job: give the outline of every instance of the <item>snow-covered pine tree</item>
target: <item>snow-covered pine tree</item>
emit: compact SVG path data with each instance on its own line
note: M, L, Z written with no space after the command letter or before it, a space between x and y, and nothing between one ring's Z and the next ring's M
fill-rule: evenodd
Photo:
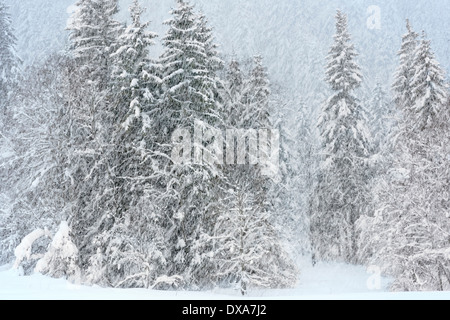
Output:
M73 58L72 67L68 72L70 79L69 86L70 90L68 97L70 101L67 105L67 110L70 114L71 127L68 131L68 139L72 149L70 154L71 160L67 170L73 182L73 194L75 202L71 210L68 222L73 234L73 240L79 251L79 261L83 272L87 267L91 255L98 251L92 239L95 235L87 237L92 229L101 228L101 223L97 217L103 214L98 200L102 195L95 195L100 188L99 164L101 161L104 145L101 139L101 110L105 108L107 95L105 91L104 81L106 76L100 69L105 65L103 59L109 59L109 49L102 43L103 34L97 24L99 20L98 5L104 1L80 0L76 3L77 9L71 18L68 28L70 32L69 37L70 43L69 52ZM105 29L105 34L110 33ZM107 223L111 220L105 219Z
M229 64L226 72L225 79L225 84L224 89L222 94L224 102L223 105L223 110L224 120L227 126L233 128L237 128L240 123L244 109L243 103L244 85L244 78L242 74L241 67L239 61L233 58Z
M146 110L142 109L148 104L155 104L156 99L155 94L155 88L157 81L154 74L151 72L152 62L149 55L149 48L154 45L154 40L157 36L156 34L148 31L149 22L141 22L142 14L146 11L140 5L138 0L134 0L130 10L132 23L125 28L115 44L116 49L111 56L114 62L112 69L112 81L113 90L117 95L114 102L119 112L116 116L118 121L127 129L134 119L142 117ZM149 118L142 122L148 124Z
M379 173L373 184L374 203L375 211L374 216L363 216L358 223L358 227L361 231L359 245L359 255L360 261L380 261L381 257L385 256L386 261L393 261L395 253L388 250L392 247L388 244L382 249L373 244L380 240L379 232L386 232L391 229L390 221L382 213L390 211L392 215L396 213L400 215L401 210L394 205L398 203L407 203L407 198L409 171L404 166L412 161L409 156L408 146L410 139L405 136L406 124L405 119L410 112L413 102L411 91L411 81L415 73L414 57L418 44L418 34L413 31L409 20L406 21L407 33L402 38L401 48L398 54L400 61L399 65L394 75L395 80L392 86L393 100L397 108L394 125L386 143L380 150L381 160L378 167ZM394 194L396 195L395 203L390 203ZM385 238L380 241L392 240Z
M221 122L216 91L217 79L215 67L219 60L211 41L212 37L204 19L194 11L193 6L182 0L177 0L177 8L172 10L172 18L166 22L169 28L163 42L165 51L160 58L163 95L156 118L155 125L160 136L156 139L161 145L172 145L171 137L176 129L181 128L189 130L192 136L195 122L206 124L204 129L208 126L214 126ZM167 187L172 196L166 200L165 212L169 218L165 221L167 230L168 245L171 251L169 275L182 275L185 279L185 286L212 286L214 277L213 258L214 252L212 234L218 212L216 207L220 177L220 172L214 165L193 163L184 164L167 163L166 168L170 174L166 179ZM161 152L168 154L172 152L171 148L161 148ZM195 145L200 151L205 145Z
M399 109L402 111L411 107L412 100L411 85L411 81L415 71L414 59L415 53L418 43L418 39L419 35L413 31L409 20L407 20L407 33L402 38L402 43L401 48L398 54L400 58L400 64L395 75L395 80L392 88L394 92L394 101Z
M14 35L14 30L12 29L10 16L8 12L8 8L4 2L0 0L0 116L5 113L4 107L8 97L8 93L14 81L17 74L20 61L15 51L15 47L17 39Z
M428 40L423 39L416 51L414 62L416 67L411 83L411 107L406 109L397 130L396 141L391 170L383 178L376 191L379 209L374 218L363 217L359 223L361 231L361 251L368 263L380 265L383 271L396 279L392 286L392 290L450 290L450 275L448 271L450 263L449 254L449 186L448 175L449 169L448 158L449 150L448 143L450 128L449 124L450 114L447 103L445 84L443 80L443 72L434 57Z
M139 200L128 210L123 212L120 217L116 217L114 226L98 237L98 242L107 244L105 250L97 252L91 261L91 276L93 280L97 278L102 282L105 278L110 286L128 288L151 288L157 283L159 278L166 276L167 264L168 249L164 227L164 214L158 205L160 197L165 196L162 192L158 194L151 185L145 183L144 191ZM103 265L104 270L104 277L94 269L95 264Z
M84 89L97 88L101 89L93 101L83 101L76 112L77 117L82 110L88 111L80 123L88 136L75 146L79 155L76 164L77 182L77 203L71 220L77 245L80 249L80 261L87 281L103 285L125 287L150 287L163 272L157 261L165 262L161 250L161 228L160 211L156 201L163 196L153 185L162 173L156 164L153 133L157 131L150 120L157 101L158 80L155 76L154 66L149 59L149 48L153 43L154 34L147 30L149 23L141 23L141 17L143 10L137 0L131 6L131 23L128 27L121 29L116 40L112 38L116 24L113 19L116 6L113 2L105 2L102 6L93 4L103 19L93 21L92 28L101 32L108 39L98 45L105 45L100 51L92 50L91 54L105 52L109 55L97 57L104 62L103 77L92 85L86 84ZM72 36L72 44L77 63L85 66L81 72L91 72L88 61L83 59L84 50L76 47L81 44ZM100 270L96 270L95 266L101 266Z
M149 22L141 23L141 16L144 11L137 0L135 0L130 8L132 23L124 29L116 44L117 50L111 55L114 62L111 80L112 101L107 109L109 113L107 122L112 126L109 132L109 144L111 145L110 164L111 169L114 173L114 182L117 201L118 214L125 211L134 206L141 196L145 186L150 182L143 177L151 175L151 156L149 152L144 156L145 151L151 149L152 138L150 113L156 104L157 100L156 94L158 81L155 76L149 56L149 48L154 44L153 40L157 35L148 31ZM144 164L143 158L147 159ZM135 180L140 177L139 182Z
M267 72L263 64L263 57L258 55L253 58L253 66L250 72L248 79L245 83L243 95L244 112L240 115L242 118L237 129L267 130L271 130L273 135L277 128L273 127L270 109L270 98L271 92L270 87L270 83ZM269 193L279 172L275 172L273 177L262 176L265 169L265 164L260 163L257 167L250 165L245 168L247 171L244 176L251 181L252 191L251 191L261 210L273 212L272 201L270 198ZM275 147L269 142L270 148ZM270 169L278 170L279 167ZM258 148L263 148L260 144ZM257 141L261 144L263 141ZM280 166L277 162L276 166Z
M223 108L222 113L227 127L233 128L237 128L240 123L244 109L243 103L244 81L239 61L232 59L228 66L226 73L225 79L225 83L222 94L222 98L224 102L222 108Z
M413 64L415 67L415 73L410 82L411 98L412 103L410 112L405 115L411 117L414 124L411 130L416 131L422 131L435 125L437 120L440 115L440 111L445 104L447 96L444 74L440 66L435 59L434 54L431 50L431 42L425 38L425 33L415 53Z
M0 200L1 204L0 209L0 264L10 262L12 255L13 247L17 244L12 231L8 226L10 221L6 221L12 218L10 215L10 200L12 196L11 191L12 187L9 175L12 168L11 161L15 154L13 151L14 147L13 134L10 132L15 128L12 124L13 110L9 107L11 98L11 92L14 87L17 69L20 62L16 55L15 50L16 39L13 33L8 8L3 1L0 1Z
M116 191L115 181L116 177L112 164L115 160L115 146L111 144L111 140L120 124L115 122L117 110L112 91L111 78L114 60L110 55L115 51L117 39L123 29L114 17L118 10L118 0L78 0L77 5L77 10L72 17L69 27L70 52L78 68L74 74L75 78L72 84L73 95L77 95L77 99L71 104L72 120L77 128L70 136L74 158L69 169L75 182L74 195L76 201L69 223L74 236L74 241L79 250L80 260L83 271L87 267L90 257L97 252L97 242L93 240L97 235L111 228L114 223L115 214L119 206Z
M163 190L154 186L163 173L158 170L157 159L155 153L154 134L151 117L157 101L158 80L153 69L153 65L149 58L149 49L156 35L148 31L149 23L141 23L141 16L144 11L137 0L130 7L132 23L126 27L117 42L117 51L112 54L113 62L112 85L112 102L107 109L110 115L106 124L110 126L108 143L110 146L104 156L108 174L106 187L110 189L108 210L113 216L113 225L96 235L97 253L89 259L92 264L103 264L103 275L93 268L89 269L88 279L92 282L97 280L115 287L142 287L149 288L164 271L165 256L163 252L162 214L157 201L162 196Z
M174 127L163 128L170 135L176 127L188 125L193 127L193 119L205 120L211 119L208 123L212 125L217 121L217 106L215 92L218 68L220 61L212 41L211 29L207 28L205 17L194 12L194 8L189 3L182 0L177 0L178 7L172 11L173 18L165 23L170 27L163 41L166 49L159 60L162 66L163 84L165 94L163 104L171 106L162 110L172 118L170 122Z
M368 185L366 173L366 161L370 154L370 138L363 110L353 92L360 86L362 79L359 66L355 63L356 53L348 32L346 15L339 10L337 14L336 33L328 58L327 77L326 79L334 93L325 104L318 124L321 138L321 161L319 179L311 208L311 237L314 260L342 260L348 262L354 261L356 256L356 234L355 223L360 216L366 213L369 201Z
M267 73L263 64L263 60L262 56L255 56L253 59L253 67L248 82L246 85L244 93L244 99L246 114L243 115L245 119L244 123L244 128L260 129L265 128L271 128L270 115L270 84Z
M108 85L110 76L112 69L112 62L111 55L114 51L115 43L122 27L120 23L113 18L118 11L118 0L79 0L76 4L77 8L70 21L68 28L70 32L69 40L71 52L82 69L86 74L87 80L91 80L102 90Z
M206 57L203 63L207 68L208 72L208 76L213 79L213 85L211 89L215 97L216 103L220 102L220 96L219 91L223 86L222 80L218 77L217 72L224 68L224 63L220 57L220 54L218 50L219 46L215 43L215 39L213 35L213 29L209 26L209 22L206 16L202 12L198 12L198 22L199 26L198 30L195 35L200 43L203 43L204 48Z
M219 240L217 248L216 261L218 265L216 277L221 285L234 285L244 296L250 289L279 288L290 288L296 284L297 276L297 269L281 244L271 221L270 212L262 210L253 196L247 191L237 189L229 193L230 198L227 204L228 210L221 213L216 226L216 236ZM245 190L252 190L249 185Z
M448 272L450 264L449 249L450 228L449 215L450 210L449 201L449 189L450 183L448 179L449 165L448 156L450 151L448 144L450 133L450 111L447 104L448 100L447 86L444 81L444 72L436 60L431 48L431 42L427 40L423 31L423 37L415 53L414 61L415 73L411 82L412 108L405 116L405 122L402 128L407 147L410 162L403 163L403 167L410 168L410 183L408 187L409 201L413 203L400 217L398 225L402 226L402 217L408 221L403 224L404 228L394 232L404 232L408 249L401 255L403 262L401 272L394 285L394 289L419 290L450 290L450 273ZM405 242L402 242L398 248L404 248Z
M102 139L102 128L100 120L101 110L105 108L106 94L99 91L96 85L86 84L86 72L80 68L80 64L71 60L63 73L67 83L63 90L66 101L62 113L65 122L61 127L65 132L68 149L66 153L67 157L67 165L64 175L70 183L70 188L66 195L70 200L67 208L70 215L67 219L73 235L73 240L79 251L80 266L84 272L91 253L96 253L95 243L90 239L95 235L87 231L103 228L110 221L106 213L103 221L99 221L99 217L104 213L104 203L108 196L99 192L103 187L108 186L102 178L109 172L102 169L104 149L107 145Z
M267 288L290 287L295 284L297 270L281 242L274 223L279 221L274 217L275 212L270 202L271 198L269 194L273 185L270 179L262 175L261 167L248 164L242 165L233 165L237 159L228 159L227 166L223 168L224 176L224 190L222 194L219 218L214 232L216 253L215 258L216 280L223 286L235 286L245 295L250 288ZM255 69L260 71L251 73L247 79L243 78L239 63L234 58L229 65L222 95L226 128L232 130L272 128L268 126L258 127L259 123L269 123L269 94L258 100L249 100L261 92L269 93L267 75L261 64L256 64ZM235 142L228 141L227 152L235 148ZM249 119L257 121L250 124ZM260 115L267 115L265 119Z
M43 257L37 262L35 271L40 273L49 275L58 278L65 277L72 281L80 281L80 271L78 265L78 250L72 241L70 229L67 222L62 221L47 250Z

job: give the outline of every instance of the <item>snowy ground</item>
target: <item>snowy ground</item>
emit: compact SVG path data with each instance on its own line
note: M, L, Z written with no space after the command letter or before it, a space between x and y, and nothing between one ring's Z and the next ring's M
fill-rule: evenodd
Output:
M68 300L86 299L91 300L184 300L232 300L243 299L237 292L230 290L218 290L206 292L172 292L136 289L107 289L74 285L62 279L53 279L40 275L34 275L30 277L22 277L8 266L0 267L0 300L13 300L18 299L45 300L49 299ZM450 300L450 292L444 293L388 293L386 289L388 283L388 279L381 279L382 288L378 290L369 290L367 284L370 276L363 267L334 264L330 265L321 265L315 268L304 266L301 278L296 289L286 290L271 290L251 292L247 299L275 300L279 299L288 300L292 299L296 300L311 299L332 300L336 299L341 300L349 299L366 300L396 299L417 300L425 300L430 299Z

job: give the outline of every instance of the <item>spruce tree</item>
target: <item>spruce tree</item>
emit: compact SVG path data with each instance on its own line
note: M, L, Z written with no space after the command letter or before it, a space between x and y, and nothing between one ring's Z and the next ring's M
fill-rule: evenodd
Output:
M15 51L15 47L17 40L13 33L14 31L11 25L11 18L8 12L8 7L1 0L0 5L0 116L4 117L5 115L6 102L8 98L10 89L11 89L18 71L20 61Z
M156 35L148 31L149 23L141 23L141 16L144 11L137 0L130 6L131 22L122 32L114 46L117 50L110 56L113 61L109 97L110 102L102 111L108 114L102 118L103 127L109 128L104 151L101 159L105 174L100 176L102 183L98 191L103 197L102 205L111 222L107 228L101 228L96 236L97 250L94 257L89 258L90 263L104 262L104 276L91 268L92 275L87 274L91 281L104 281L115 286L126 287L150 287L161 273L164 260L160 225L161 213L157 204L159 192L154 186L156 180L160 173L155 168L156 158L154 150L152 125L150 115L157 102L156 91L158 82L149 57L149 50Z
M195 36L199 42L203 44L205 52L205 60L203 63L207 68L208 76L212 78L213 82L213 86L210 88L215 96L216 100L220 100L220 96L218 92L223 86L222 81L217 75L218 71L223 70L224 64L220 57L220 53L218 50L219 46L215 43L215 39L213 35L213 29L209 25L209 21L203 13L199 12L198 15L198 22L199 26Z
M297 269L281 244L277 233L273 225L272 212L262 210L257 201L250 192L241 190L238 186L233 192L229 192L228 210L224 211L220 216L216 228L216 235L219 239L217 249L216 259L217 267L216 275L219 283L231 285L240 291L242 295L246 295L250 289L281 288L291 288L296 285ZM248 186L245 190L252 190Z
M337 14L336 33L328 58L327 81L334 93L328 100L323 108L319 123L322 148L321 153L322 158L318 183L315 196L312 200L311 225L311 236L314 258L320 260L333 260L354 261L356 256L356 235L355 224L359 216L366 213L368 202L368 190L366 172L366 161L370 154L370 139L363 110L353 91L359 87L362 81L360 69L355 60L357 55L351 42L347 27L347 17L339 10Z
M148 31L149 22L141 22L142 14L146 11L140 5L138 0L134 0L130 10L132 23L125 28L118 38L115 44L115 51L111 54L114 64L112 70L112 81L113 91L117 93L115 100L119 112L116 120L120 122L126 129L133 120L134 115L139 118L145 110L146 103L155 105L156 98L154 92L156 79L154 73L151 69L152 63L150 56L149 48L154 45L154 39L157 35Z
M411 80L410 84L412 108L406 115L412 118L414 125L411 130L424 130L434 125L440 115L441 108L445 105L447 95L446 90L447 89L444 80L444 74L440 66L435 59L434 54L431 50L431 43L424 35L415 53L413 64L415 67L415 73Z
M71 53L79 63L82 70L86 73L87 79L93 81L102 90L107 86L112 69L112 60L110 56L114 51L114 46L117 38L120 33L121 25L114 17L118 12L118 0L80 0L75 4L78 7L72 18L69 26L70 36L69 35Z
M150 175L149 167L151 158L148 153L148 162L142 163L142 151L152 149L152 130L150 114L157 102L157 87L158 81L152 68L153 64L149 57L149 48L154 45L153 40L157 35L148 31L149 22L141 23L141 17L144 11L137 0L135 0L130 8L132 23L124 29L117 41L116 50L111 57L114 61L111 82L113 101L110 105L109 111L110 115L109 122L113 124L112 130L109 134L113 152L110 156L112 161L111 165L114 169L116 177L115 181L116 189L119 199L118 207L121 211L125 211L134 205L142 194L142 185L148 184L150 181L131 182L130 179L146 176L146 172Z
M262 61L263 60L261 56L255 56L253 59L253 66L244 94L244 102L246 106L245 114L243 115L245 120L243 124L245 128L259 129L266 128L271 128L269 104L270 90L270 85L266 71Z
M405 110L397 129L391 168L380 180L375 190L378 210L374 217L363 217L359 223L361 231L361 252L367 263L380 265L384 273L395 278L391 289L404 291L429 290L449 290L450 281L448 252L449 248L448 195L449 182L447 176L449 171L448 158L448 139L450 130L449 123L450 115L442 70L435 59L428 40L423 39L414 56L415 71L411 83L411 107Z
M209 69L210 61L213 57L207 57L207 47L211 46L208 40L205 44L205 39L209 39L205 35L199 36L204 27L199 21L198 15L194 12L194 8L187 2L177 0L178 7L172 11L173 18L165 23L169 26L168 34L163 39L165 50L160 59L163 68L162 73L163 86L165 90L164 100L165 112L169 113L171 127L166 128L169 134L173 132L175 127L187 125L193 126L192 119L207 120L217 111L213 89L215 84L210 74L215 71Z
M18 59L15 51L15 47L17 40L13 33L12 24L11 18L8 12L8 8L2 1L0 4L0 38L1 42L0 51L0 59L1 63L0 68L1 81L6 81L6 79L11 77L11 75L16 67L17 67Z
M224 190L221 200L220 214L214 232L216 239L216 253L215 257L217 281L223 285L235 287L244 295L252 288L282 288L294 286L297 270L280 242L280 235L277 231L275 212L271 202L270 192L274 186L272 180L262 175L262 168L251 164L247 155L245 164L236 165L236 158L229 157L227 165L224 169ZM228 67L223 96L226 128L230 130L241 130L241 133L248 129L253 129L255 133L259 129L271 129L269 115L269 86L266 72L259 58L248 77L244 79L239 64L236 60L232 60ZM231 151L235 155L237 145L227 137L227 153ZM258 126L264 122L265 126Z
M217 76L216 63L220 60L216 54L211 41L212 37L203 16L196 13L193 6L183 0L177 0L177 8L172 10L172 19L166 22L169 29L163 40L164 52L160 58L162 86L163 93L156 116L159 135L156 140L163 145L172 144L171 137L176 129L188 129L192 136L196 122L201 124L201 131L218 124L221 120L217 98ZM170 264L169 275L183 275L187 286L211 286L214 276L213 260L214 242L212 236L218 212L217 207L218 188L221 174L216 166L199 161L190 161L184 164L168 163L165 168L169 173L166 181L170 196L166 201L165 211L169 218L166 222L168 243L171 251L170 256ZM195 145L201 156L204 144ZM162 147L161 152L169 153L173 150Z
M117 0L78 0L77 5L78 9L74 14L69 28L70 52L78 69L74 76L73 94L78 98L72 107L73 121L79 129L70 137L75 156L69 169L76 183L74 192L76 201L69 224L74 235L74 240L79 250L80 261L83 271L87 268L91 256L97 252L99 247L104 253L107 245L107 239L105 235L114 225L121 205L118 193L119 186L118 179L116 150L117 134L120 130L120 120L128 106L115 104L112 88L112 78L114 59L112 55L117 45L117 40L122 30L120 23L116 21L114 17L118 10Z
M8 154L12 156L13 143L13 139L9 138L14 136L9 134L13 128L12 123L13 110L9 107L12 96L11 93L14 89L17 83L16 78L20 61L15 52L15 47L16 41L11 24L11 19L8 12L8 7L0 0L0 153L4 156L0 156L0 160L6 164L0 165L0 197L3 198L0 210L6 210L8 196L6 195L12 187L8 184L8 170L6 165ZM4 255L9 254L10 250L4 251ZM0 222L1 225L6 225L6 222ZM1 264L3 253L0 257ZM5 233L9 233L6 227Z
M400 64L395 74L395 80L392 88L394 92L394 101L400 110L404 110L411 107L412 100L411 91L411 81L414 74L415 73L414 56L418 43L418 39L419 35L413 31L409 20L406 21L407 33L402 38L402 43L401 48L398 54L400 59Z
M240 124L244 110L244 101L243 97L244 91L244 80L240 65L240 64L236 59L232 59L227 69L224 89L222 94L224 102L223 109L224 120L227 126L237 128Z

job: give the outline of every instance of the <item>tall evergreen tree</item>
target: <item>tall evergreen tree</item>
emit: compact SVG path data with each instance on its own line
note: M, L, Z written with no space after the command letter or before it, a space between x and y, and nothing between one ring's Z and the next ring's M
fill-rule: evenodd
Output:
M165 90L164 101L164 110L171 119L172 127L167 128L169 134L174 131L174 127L188 125L193 126L192 119L204 120L210 118L216 114L217 107L213 90L215 83L211 74L217 71L208 68L213 64L209 61L218 59L217 55L208 57L207 49L211 48L210 37L204 34L205 27L204 23L200 23L199 18L190 4L181 0L177 0L178 7L172 11L173 18L165 23L170 27L164 39L165 51L160 59L163 68L162 73L163 86Z
M11 24L11 20L8 11L8 7L0 0L0 154L4 154L0 158L3 163L6 163L8 155L12 155L13 143L12 139L7 137L9 132L12 128L12 111L9 106L11 98L11 92L15 87L17 74L20 61L15 52L15 47L16 41ZM7 170L4 164L0 164L0 197L4 197L2 208L6 211L7 199L6 193L12 188L7 182L8 178ZM1 255L0 262L1 264Z
M401 48L398 54L400 58L400 64L395 75L395 80L393 86L394 96L394 100L398 107L403 110L411 107L412 100L411 91L411 80L415 73L414 56L418 43L418 39L419 35L413 31L409 20L407 20L407 33L403 36Z
M112 81L113 91L118 93L114 101L118 105L117 109L121 108L117 116L117 120L126 128L134 116L138 118L145 112L145 105L150 104L156 105L155 87L158 81L154 74L154 70L151 70L153 63L150 58L149 48L154 45L154 39L157 35L148 31L149 22L141 22L142 14L146 11L141 6L137 0L134 0L130 10L132 23L125 28L115 43L115 51L110 55L114 63L112 70ZM127 118L128 114L132 118Z
M70 47L72 54L86 73L87 79L93 81L103 90L108 83L112 68L112 62L111 55L114 51L114 47L116 40L120 33L121 25L114 17L118 12L118 0L79 0L76 4L77 10L72 17L69 27L70 35Z
M249 289L273 288L291 288L296 285L297 269L281 244L277 233L273 225L272 212L264 211L250 192L251 188L247 187L245 192L237 187L233 192L229 192L230 199L227 203L228 209L220 215L216 228L216 235L219 239L215 258L218 265L216 273L217 278L221 284L235 285L242 295L246 295Z
M448 170L448 148L450 112L448 108L443 73L431 50L429 41L424 38L415 53L414 63L416 67L411 83L411 107L406 109L397 129L394 152L390 171L381 178L379 184L375 190L378 210L374 217L363 217L359 223L361 234L361 253L369 264L376 264L382 267L382 271L396 279L391 287L395 290L448 290L450 286L450 275L448 271L450 262L448 258L449 240Z
M121 196L118 195L118 179L116 149L117 138L120 131L120 122L129 107L114 103L115 97L112 91L112 78L114 59L112 55L117 45L117 40L122 30L120 23L116 21L114 17L118 10L117 0L79 0L69 28L70 51L79 70L74 81L84 80L79 85L75 84L73 88L78 100L73 107L72 115L79 128L75 136L71 136L74 152L76 156L69 171L73 173L76 187L75 191L77 204L73 208L72 216L69 221L79 253L81 263L83 271L87 268L90 257L97 252L99 247L104 251L107 241L104 233L113 228L120 206Z
M368 202L368 190L366 172L366 161L370 154L370 139L363 110L353 92L360 86L362 79L359 66L354 62L357 55L351 42L347 27L347 17L339 10L337 14L336 33L328 58L327 81L334 93L328 100L323 108L319 123L322 147L322 160L316 194L312 201L311 224L311 232L313 251L316 259L354 261L356 254L356 234L355 223L359 216L366 213Z
M106 146L101 159L105 174L100 177L102 182L99 191L103 198L103 217L106 213L112 221L110 226L102 230L95 236L99 247L90 260L90 264L104 262L104 275L91 268L89 278L93 281L105 282L111 285L129 287L150 287L163 272L164 258L162 244L164 243L160 226L161 212L157 204L159 193L154 187L154 182L161 173L155 169L156 158L154 150L152 125L150 115L157 102L156 96L158 80L149 57L149 49L156 35L148 31L149 23L141 23L141 16L144 11L137 0L130 7L132 23L123 30L114 46L117 50L110 56L113 61L110 88L110 102L102 111L107 114L103 119L104 127L109 128Z
M440 66L435 59L434 54L431 50L431 42L425 38L425 33L415 53L413 63L415 67L415 73L410 83L411 93L412 110L406 115L413 117L414 126L412 130L423 130L436 124L436 121L440 115L441 108L445 105L447 95L446 90L447 89L444 80L444 74Z
M196 122L201 124L200 132L221 122L216 90L217 86L216 66L219 59L212 43L212 35L202 15L198 15L187 1L177 0L177 8L172 10L172 19L167 22L169 29L163 40L165 50L160 58L163 95L159 107L157 127L159 131L158 143L171 145L171 136L177 128L186 128L192 133ZM172 251L170 255L170 275L184 275L187 285L196 286L211 286L214 277L213 260L214 240L211 236L213 231L218 212L216 206L221 172L213 165L197 161L188 163L182 164L168 163L166 169L170 173L167 182L167 187L172 195L166 202L166 213L169 218L166 222L168 242ZM202 143L198 143L194 146L200 156L206 146ZM162 152L170 153L172 150L161 148Z
M4 81L8 78L10 78L12 73L17 66L18 60L15 50L15 46L17 40L13 33L12 24L11 18L8 12L8 8L2 1L0 4L0 37L1 41L0 52L0 62L1 60L0 70L1 80Z
M267 72L262 62L262 56L255 56L253 59L253 65L248 79L245 84L245 88L243 93L244 111L240 124L240 128L256 130L270 130L271 134L276 134L275 129L272 124L270 105L270 84ZM273 210L272 203L269 194L274 182L279 174L279 163L272 164L276 166L272 168L270 163L266 164L262 162L264 157L260 153L259 157L260 163L255 167L251 166L247 167L248 171L246 175L251 181L253 195L261 210L270 212ZM261 144L266 143L259 139L259 150L269 152L271 150L264 150ZM266 170L270 170L273 175L271 178L264 175ZM271 141L267 141L270 148L278 148L278 145L272 145ZM270 159L270 153L265 158ZM270 135L269 139L275 138Z
M9 91L14 81L14 79L17 74L20 61L15 51L15 47L17 39L14 35L14 30L12 29L10 16L8 12L8 7L0 0L0 114L4 114L5 110L2 109L6 107L5 104L7 100Z
M266 71L262 61L263 60L261 56L255 56L253 60L253 66L244 94L244 102L246 105L246 110L244 126L247 128L259 129L264 128L271 128L269 104L270 90L270 85Z
M158 80L155 74L154 65L149 56L149 48L154 45L153 40L157 35L148 31L149 22L141 23L141 17L144 11L137 0L134 0L130 10L132 23L124 29L117 41L116 50L111 56L114 62L111 82L113 101L109 107L110 117L109 122L113 124L112 130L109 134L112 153L110 156L111 160L111 166L115 172L115 184L117 196L119 200L117 208L121 211L126 211L136 203L142 194L143 188L149 181L142 180L131 183L130 179L150 175L151 159L150 154L146 154L148 162L142 162L144 150L150 150L154 147L152 143L154 131L152 131L151 114L157 103ZM129 192L130 188L135 192Z
M198 15L198 22L199 26L198 30L195 35L200 43L204 43L205 55L205 60L203 63L207 68L209 75L213 81L213 85L211 88L215 97L216 101L220 100L220 96L218 92L223 86L222 81L217 75L218 70L223 70L224 64L221 58L218 50L219 46L215 43L215 39L213 36L213 29L209 25L208 20L204 14L200 12Z
M279 234L275 224L278 220L271 202L270 193L274 187L272 181L267 177L263 176L261 167L250 164L249 154L245 156L246 164L236 165L236 141L231 141L227 136L227 165L223 170L226 189L221 200L221 210L214 233L217 238L215 259L217 280L223 285L235 285L244 296L250 288L277 288L290 287L294 285L297 271L292 261L281 244ZM255 132L259 129L271 129L269 115L269 86L266 72L259 59L246 80L243 78L239 63L233 59L228 67L223 96L225 120L227 129L244 131L251 128ZM246 137L238 137L242 144ZM235 158L230 157L228 152L232 152ZM256 136L249 136L248 139L256 139ZM267 125L259 127L259 123ZM267 95L262 96L261 91Z
M241 70L240 63L234 58L229 64L227 69L224 89L222 94L224 102L223 109L224 120L229 127L237 128L240 124L244 110L244 97L243 99L245 85L244 82L244 78Z

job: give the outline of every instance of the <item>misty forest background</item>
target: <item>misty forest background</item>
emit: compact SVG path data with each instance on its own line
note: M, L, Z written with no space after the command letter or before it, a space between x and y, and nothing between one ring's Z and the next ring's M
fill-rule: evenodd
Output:
M295 286L300 272L298 261L307 257L313 265L325 261L379 266L384 274L394 279L391 290L450 290L450 103L446 70L450 66L446 22L421 30L429 19L439 24L441 16L426 16L419 7L400 1L385 6L395 18L381 20L382 31L366 27L367 13L356 15L353 7L342 4L343 10L321 9L317 1L238 3L213 1L195 6L184 0L169 1L173 9L167 16L166 3L142 5L138 0L121 7L116 0L57 1L51 13L25 1L7 6L8 1L0 0L0 264L13 263L24 275L38 272L80 283L109 287L201 290L216 287L233 287L245 294L252 288L287 288ZM172 133L178 128L193 129L195 119L221 129L278 129L281 134L280 173L276 180L263 176L259 165L176 164L171 161ZM438 2L430 1L425 12L440 12ZM45 14L47 27L36 23ZM204 153L212 142L205 138ZM159 20L147 22L148 13ZM404 20L406 12L416 19ZM210 21L203 11L213 12ZM60 19L68 11L71 19ZM44 35L35 29L49 30Z

